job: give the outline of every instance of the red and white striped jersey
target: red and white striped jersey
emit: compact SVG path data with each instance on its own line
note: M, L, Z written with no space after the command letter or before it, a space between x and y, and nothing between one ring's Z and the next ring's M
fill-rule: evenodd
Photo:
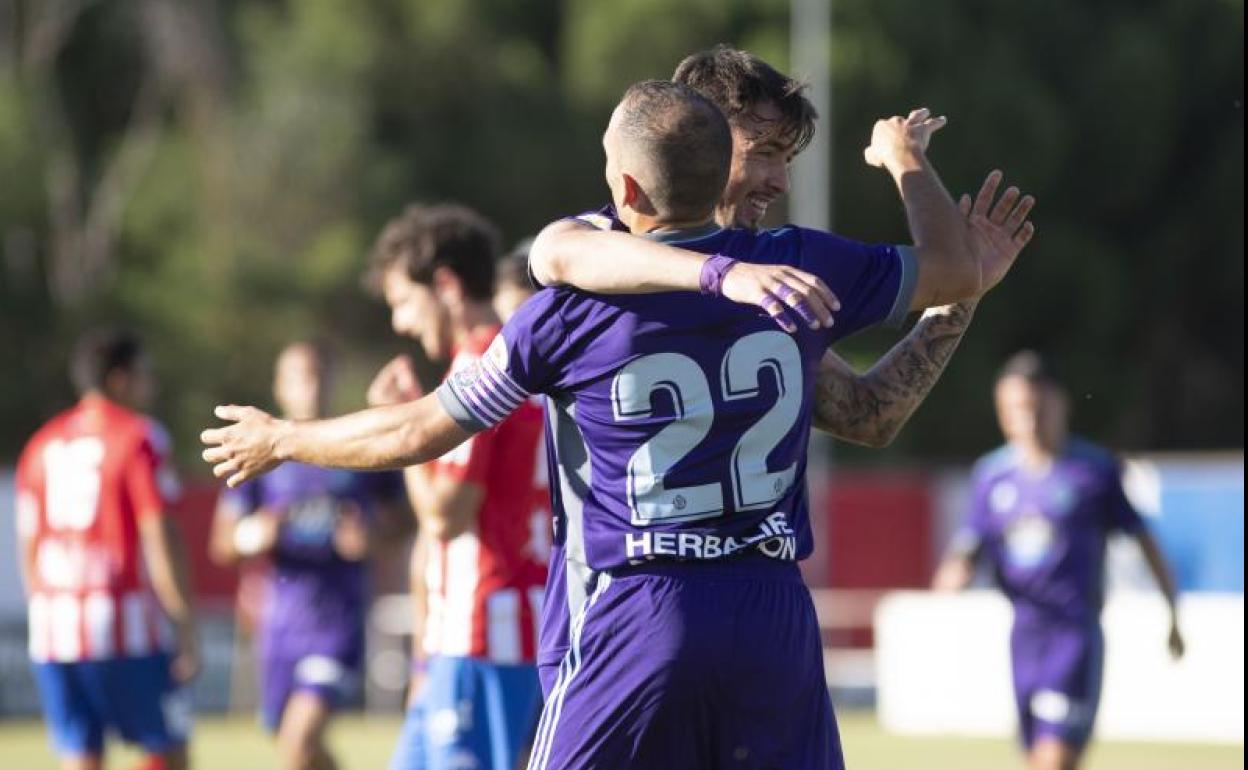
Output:
M142 571L138 526L142 518L163 516L166 500L162 491L165 459L153 439L152 421L99 396L91 395L51 420L30 439L20 456L16 476L18 532L24 558L29 558L29 650L33 661L73 662L145 655L169 647L169 628Z
M484 658L497 663L531 662L535 659L537 631L550 547L551 519L542 435L545 416L539 402L528 402L493 429L478 434L428 466L427 472L481 485L485 492L474 528L447 542L431 542L425 572L427 610L423 643L425 654ZM499 329L492 327L473 337L454 357L448 376L474 363L486 350Z

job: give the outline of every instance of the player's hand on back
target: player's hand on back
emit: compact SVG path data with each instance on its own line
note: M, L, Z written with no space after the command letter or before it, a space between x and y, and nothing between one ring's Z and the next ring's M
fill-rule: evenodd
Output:
M277 444L285 423L254 407L230 405L216 407L214 412L217 417L234 424L203 431L200 440L209 447L202 452L203 459L213 465L213 473L218 478L225 478L228 486L236 487L244 481L270 471L281 463L277 450Z
M813 329L826 328L833 326L833 313L840 310L840 302L822 280L814 275L792 267L781 265L765 265L737 262L725 274L721 289L723 296L737 303L754 305L763 309L786 331L795 332L798 328L793 315Z
M410 356L402 354L389 361L374 378L367 391L367 403L371 406L385 406L415 400L423 396L423 390L416 375L415 366Z
M959 209L967 219L970 244L981 267L981 295L996 286L1008 272L1025 246L1030 242L1035 232L1035 225L1027 219L1036 202L1032 195L1023 195L1017 187L1011 186L997 199L997 193L1003 178L1003 173L995 169L987 177L973 202L969 195L964 194L959 201Z
M864 158L869 165L897 172L909 163L924 157L932 135L947 124L947 118L943 116L933 118L928 108L920 108L913 111L906 117L896 116L878 120L874 125L870 144L864 151Z

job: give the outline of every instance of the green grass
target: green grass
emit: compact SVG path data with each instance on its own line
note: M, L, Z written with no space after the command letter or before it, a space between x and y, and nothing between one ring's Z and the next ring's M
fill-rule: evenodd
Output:
M848 765L852 770L1008 770L1023 767L1012 741L945 737L903 737L883 733L871 714L848 712L841 715L842 736ZM1243 746L1101 742L1093 747L1085 770L1241 770L1245 767ZM196 770L260 770L277 767L273 746L252 720L245 718L202 718L197 724L192 753ZM380 770L385 767L400 725L398 717L350 717L339 720L330 736L344 770ZM7 770L57 770L40 723L32 721L0 722L0 765ZM129 765L130 752L118 751L112 755L109 770L123 770Z

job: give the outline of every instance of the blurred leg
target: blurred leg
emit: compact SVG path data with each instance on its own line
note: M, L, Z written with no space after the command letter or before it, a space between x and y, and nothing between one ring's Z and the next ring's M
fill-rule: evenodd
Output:
M279 753L284 770L335 770L337 766L324 743L325 731L332 713L330 706L321 696L313 692L297 691L288 700L282 718L278 736Z

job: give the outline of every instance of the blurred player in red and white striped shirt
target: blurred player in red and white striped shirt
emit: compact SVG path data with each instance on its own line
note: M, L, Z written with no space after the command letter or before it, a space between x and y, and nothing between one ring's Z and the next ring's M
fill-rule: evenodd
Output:
M143 770L174 770L185 767L191 708L186 693L178 688L198 669L198 649L188 593L185 562L166 514L170 486L164 433L139 411L151 400L154 382L140 340L125 331L104 330L86 334L75 350L71 373L82 400L44 425L27 443L17 467L17 512L21 571L29 599L29 649L49 728L64 770L95 770L103 766L104 732L112 729L144 751Z
M512 770L532 734L541 701L535 665L537 627L547 568L551 524L542 439L544 417L540 406L529 402L492 430L481 433L433 463L404 471L420 530L413 579L413 593L423 592L422 638L414 651L414 696L391 770L458 766ZM383 230L374 251L374 277L390 308L395 332L419 340L430 360L450 360L449 376L472 365L484 354L501 325L491 305L498 249L495 229L477 213L457 205L411 206ZM422 395L409 358L399 357L384 368L370 388L369 401L376 406Z

